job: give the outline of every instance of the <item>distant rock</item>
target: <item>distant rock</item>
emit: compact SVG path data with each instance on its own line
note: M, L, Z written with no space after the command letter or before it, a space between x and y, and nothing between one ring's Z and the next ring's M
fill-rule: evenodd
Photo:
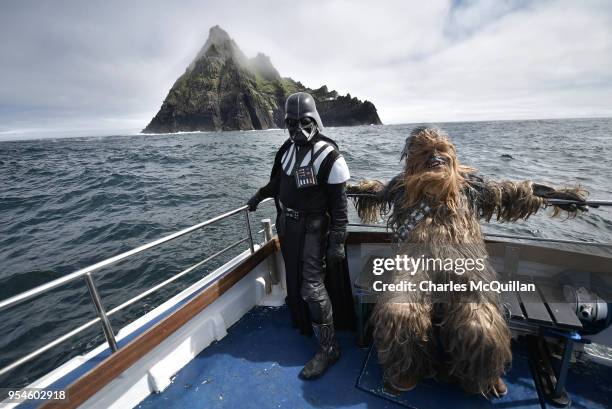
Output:
M502 158L507 159L514 159L512 155L508 154L503 154L499 156Z
M339 126L373 124L381 124L376 108L371 102L357 99L349 95L339 96L336 91L329 91L326 85L316 89L310 89L290 78L282 77L272 64L269 57L261 53L249 60L225 31L218 26L214 26L210 30L208 39L193 61L173 85L157 114L142 132L149 133L165 133L185 131L249 130L258 129L282 128L284 120L284 102L287 96L294 92L303 91L311 93L317 102L317 106L325 126Z

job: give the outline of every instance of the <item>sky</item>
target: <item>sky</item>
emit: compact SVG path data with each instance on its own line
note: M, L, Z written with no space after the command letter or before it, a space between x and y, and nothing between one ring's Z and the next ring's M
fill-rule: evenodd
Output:
M226 30L248 57L262 52L269 56L279 72L315 89L323 84L342 93L373 101L384 124L549 118L612 117L612 2L605 0L497 0L371 1L339 0L292 2L279 0L223 1L144 1L41 1L0 1L0 139L10 139L33 133L52 136L57 133L96 134L135 132L143 128L156 113L175 80L182 74L205 42L210 28L217 24Z

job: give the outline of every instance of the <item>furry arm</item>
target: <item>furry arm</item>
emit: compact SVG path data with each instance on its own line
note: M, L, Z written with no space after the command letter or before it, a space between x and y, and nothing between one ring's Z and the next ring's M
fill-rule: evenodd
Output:
M359 195L351 197L358 214L361 220L366 223L370 223L375 222L387 214L393 203L394 196L404 194L401 190L401 175L398 175L386 184L377 180L363 180L355 185L347 185L347 193Z
M497 220L504 221L514 221L527 218L541 209L549 206L547 199L566 199L584 202L586 192L578 187L557 189L527 181L514 182L508 181L497 182L493 181L487 181L475 176L468 178L468 193L480 216L488 222L495 215ZM553 216L558 215L562 210L567 212L569 216L575 216L576 212L586 210L585 205L575 204L565 204L561 205L554 205Z

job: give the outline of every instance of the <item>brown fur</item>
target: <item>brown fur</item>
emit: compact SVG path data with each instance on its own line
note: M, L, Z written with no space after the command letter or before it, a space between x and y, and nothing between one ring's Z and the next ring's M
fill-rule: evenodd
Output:
M388 226L398 232L406 223L410 223L410 235L399 249L399 255L421 256L423 248L415 249L415 245L421 245L429 256L441 258L488 258L478 219L490 220L494 215L498 220L513 221L527 218L546 206L546 200L563 191L576 198L582 198L579 190L558 190L537 185L541 196L534 194L533 182L486 182L472 175L477 171L458 162L455 148L446 134L436 128L417 128L412 134L406 150L406 159L404 173L385 186L380 181L363 181L349 188L349 193L372 194L354 199L359 216L366 221L373 221L389 213ZM455 379L470 393L491 394L495 383L511 360L510 333L501 313L498 295L494 293L450 293L443 299L436 299L432 294L410 291L383 295L377 303L371 321L380 362L388 379L397 383L408 377L420 379L430 376L437 370ZM413 276L396 274L395 280L430 280L436 283L479 281L489 282L497 279L497 274L488 263L483 271L474 271L461 275L441 271L421 271ZM440 320L438 338L445 353L445 362L439 363L435 355L433 323ZM445 164L436 168L427 167L428 159L434 154L447 160ZM413 212L427 203L429 211L414 225Z
M512 357L510 346L510 333L497 305L490 303L456 303L450 308L441 325L440 339L448 360L445 366L446 374L452 379L456 379L467 393L487 395L492 392L492 383L504 372Z
M379 362L383 366L385 378L395 384L399 384L405 376L416 375L420 379L435 375L435 353L432 341L433 335L431 316L431 303L423 302L404 303L396 302L379 302L374 309L370 323L382 322L386 325L374 325L373 338L377 348Z
M378 198L382 193L384 189L384 184L377 180L362 180L357 186L353 185L349 185L347 188L347 193L355 193L365 196L353 197L352 199L360 219L366 223L372 223L376 222L380 219L380 215L384 214L386 210L385 203Z
M404 175L404 183L398 186L404 189L405 200L402 205L406 208L413 207L425 198L432 202L445 206L450 212L456 212L459 206L461 190L465 182L464 175L473 172L474 170L460 164L456 156L456 150L446 134L437 129L426 128L421 131L413 134L409 146ZM436 170L430 170L426 168L426 163L433 151L449 161L448 165Z

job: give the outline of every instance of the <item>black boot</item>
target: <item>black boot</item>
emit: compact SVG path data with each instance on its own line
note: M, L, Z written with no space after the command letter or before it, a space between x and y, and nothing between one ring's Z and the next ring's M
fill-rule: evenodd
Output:
M300 373L300 378L308 380L317 378L320 376L332 365L340 358L340 348L335 336L333 324L317 324L313 323L313 331L319 343L319 349L314 356L305 366Z

